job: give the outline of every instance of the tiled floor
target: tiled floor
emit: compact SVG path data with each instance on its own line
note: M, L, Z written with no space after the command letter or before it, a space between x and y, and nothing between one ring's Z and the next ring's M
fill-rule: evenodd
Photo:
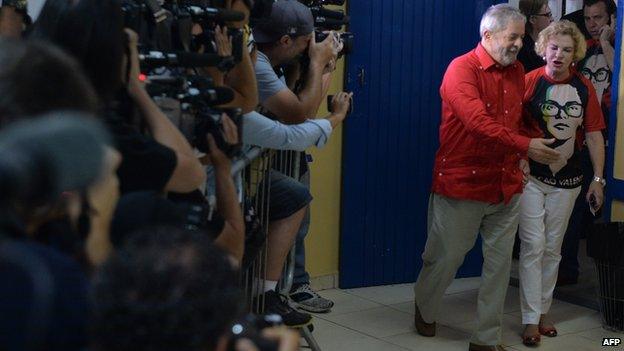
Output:
M335 301L335 306L330 314L316 314L314 321L315 330L313 334L323 351L403 351L407 350L420 351L467 351L471 331L474 326L477 290L479 286L479 278L456 279L447 291L438 323L437 335L433 338L420 337L413 330L413 297L412 284L406 284L344 290L339 289L320 291L322 295ZM552 307L551 314L561 335L555 338L544 338L540 347L532 350L549 351L577 351L624 350L624 346L616 347L602 347L602 338L607 337L615 337L624 338L624 335L602 330L599 312L560 301L555 301ZM510 351L529 350L521 344L520 333L522 329L519 310L518 289L510 286L505 307L503 341Z

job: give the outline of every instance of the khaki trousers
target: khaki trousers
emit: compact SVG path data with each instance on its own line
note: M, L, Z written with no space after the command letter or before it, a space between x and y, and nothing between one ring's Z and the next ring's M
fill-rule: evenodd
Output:
M444 292L453 280L468 251L474 246L478 233L482 235L482 247L484 259L477 305L477 327L470 342L481 345L496 345L501 343L503 309L509 278L514 239L518 224L519 212L519 195L514 196L509 204L491 204L483 202L466 200L458 200L432 193L430 197L428 211L428 236L423 256L423 267L415 284L415 300L425 322L435 322Z

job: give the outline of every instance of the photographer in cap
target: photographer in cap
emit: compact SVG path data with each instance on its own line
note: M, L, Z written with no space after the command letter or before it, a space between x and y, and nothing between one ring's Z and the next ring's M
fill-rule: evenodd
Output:
M317 111L329 88L331 73L334 69L337 55L342 49L342 45L332 31L321 43L316 43L314 33L314 20L310 9L295 0L280 0L273 3L270 17L259 21L253 29L254 38L258 48L257 59L255 66L259 100L262 112L285 123L298 124L316 116ZM327 312L333 306L333 302L325 299L309 288L309 276L305 270L305 257L304 238L307 233L309 212L306 207L283 221L291 222L289 226L297 232L292 234L297 238L293 292L300 292L297 296L293 295L299 307L311 312ZM309 172L303 171L304 184L293 181L284 182L281 186L291 188L281 193L302 193L301 189L309 187L306 180ZM309 64L304 72L301 68L299 56L308 54ZM295 91L293 83L299 80L305 82ZM289 69L286 77L283 68L289 64Z
M316 43L314 36L314 21L310 9L295 0L278 0L273 5L271 15L268 19L257 24L253 29L254 39L258 46L258 56L255 67L259 98L260 104L279 119L287 123L302 123L308 118L314 118L319 107L329 88L330 75L325 73L333 71L338 52L342 49L342 45L332 31L323 42ZM296 93L289 89L283 76L275 71L281 71L281 67L290 63L307 51L310 61L309 68L304 77L306 84Z

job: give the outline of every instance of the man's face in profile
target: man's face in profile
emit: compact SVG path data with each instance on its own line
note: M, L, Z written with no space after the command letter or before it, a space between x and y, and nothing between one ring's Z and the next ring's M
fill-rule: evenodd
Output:
M505 29L494 33L486 33L486 40L490 41L491 54L498 63L504 66L510 65L516 61L519 52L523 45L522 41L525 31L525 26L524 21L510 21Z

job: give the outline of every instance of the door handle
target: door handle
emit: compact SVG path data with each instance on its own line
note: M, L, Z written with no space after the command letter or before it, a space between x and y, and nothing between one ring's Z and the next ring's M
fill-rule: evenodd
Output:
M360 66L358 69L357 78L358 76L358 82L360 87L364 87L366 80L365 71L364 67Z

